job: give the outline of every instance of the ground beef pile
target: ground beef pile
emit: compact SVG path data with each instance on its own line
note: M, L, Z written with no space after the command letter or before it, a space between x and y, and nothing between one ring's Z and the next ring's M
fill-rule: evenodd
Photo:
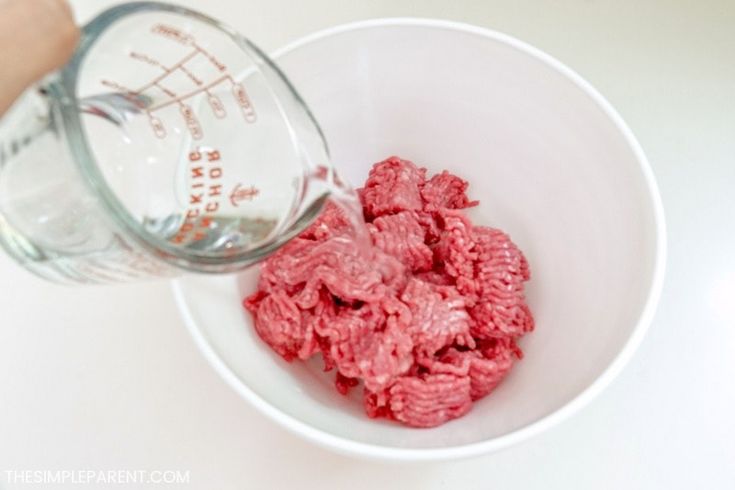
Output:
M286 360L304 360L321 353L326 371L336 371L335 388L344 394L361 384L367 414L371 417L385 417L413 427L433 427L469 412L474 401L489 394L507 374L521 353L515 341L535 326L524 296L524 283L531 275L524 255L503 231L473 225L461 210L477 204L466 197L467 182L445 171L427 179L427 170L395 156L374 165L363 188L359 190L364 216L374 247L370 250L357 246L342 210L331 203L313 225L263 263L257 292L244 299L244 306L253 316L258 335Z

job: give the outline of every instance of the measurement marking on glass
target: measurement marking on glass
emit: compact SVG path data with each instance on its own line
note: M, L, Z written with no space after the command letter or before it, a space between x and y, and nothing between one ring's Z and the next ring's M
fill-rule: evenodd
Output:
M167 69L163 64L149 56L143 53L135 52L130 52L129 55L132 59L160 68L166 72Z
M167 75L178 69L183 73L197 86L201 85L204 82L199 78L186 67L185 64L179 63L170 68L167 67L159 61L151 56L144 53L136 52L130 52L129 56L133 59L141 62L161 69ZM197 52L191 53L189 59L181 60L185 62L191 60Z
M154 132L155 136L160 139L164 139L167 134L165 127L160 119L151 114L150 111L146 111L151 126Z
M232 90L236 100L240 106L246 121L252 123L256 121L256 115L253 109L252 104L242 83L235 83L231 77L230 81L233 85Z
M136 94L130 89L116 82L106 79L101 80L101 84L106 87L120 92L123 96L141 110L145 110L145 102Z
M177 28L163 24L155 24L151 30L153 33L161 35L167 38L184 45L192 45L194 42L194 38L190 35L183 32Z
M137 89L134 93L139 94L146 90L146 89L150 88L167 77L176 70L176 69L192 59L198 54L198 51L193 51L179 61L171 67L167 68L160 64L159 65L165 72L156 77L151 81Z
M133 97L137 95L134 91L114 81L106 79L102 79L101 84L106 87L117 91L125 93L126 96Z
M174 92L161 85L158 81L155 85L155 86L168 96L174 98L178 97L177 96Z
M203 81L194 75L186 66L182 65L180 67L179 65L179 70L183 72L195 85L200 86L203 84Z
M154 112L162 109L171 105L179 103L184 101L200 93L205 92L214 87L218 85L226 80L230 79L229 75L225 75L208 84L190 92L161 103L155 106L150 108L149 111Z
M227 114L224 106L220 98L213 94L207 90L205 90L208 98L208 102L212 110L216 117L220 119L225 118Z
M207 57L212 64L221 72L225 72L227 67L222 63L214 56L206 50L195 43L192 43L193 47L200 53Z
M252 103L243 84L235 81L227 71L227 66L211 53L196 43L195 37L175 27L164 24L156 24L151 28L151 32L183 46L192 47L191 51L176 62L170 65L148 54L135 51L128 53L131 59L159 68L162 72L151 80L134 90L113 81L103 80L102 84L110 88L123 92L140 106L141 94L147 90L154 88L164 93L169 99L147 108L143 107L155 136L161 139L165 138L168 132L162 120L155 115L156 112L175 104L179 106L179 112L193 138L197 140L203 138L203 130L200 122L191 106L184 102L197 95L205 94L210 108L217 119L227 118L227 112L223 100L210 90L222 83L229 82L231 92L247 123L256 123L257 116ZM199 55L204 56L214 68L224 74L206 84L204 78L185 65ZM163 85L167 78L178 71L184 74L196 88L190 92L178 95L172 90Z
M190 106L183 103L179 102L180 107L180 111L192 136L196 140L200 140L203 136L202 128L194 112Z

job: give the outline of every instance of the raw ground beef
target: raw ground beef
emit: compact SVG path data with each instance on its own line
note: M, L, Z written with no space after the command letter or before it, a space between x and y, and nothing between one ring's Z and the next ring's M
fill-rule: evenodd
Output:
M466 197L467 182L445 171L428 179L426 170L396 156L374 165L363 188L358 191L374 248L364 251L350 236L349 222L336 205L328 204L317 222L263 263L257 291L242 302L253 317L258 335L286 360L305 360L321 352L326 371L336 370L335 387L343 395L362 383L366 413L372 417L385 417L413 427L433 427L469 412L474 401L487 395L499 384L522 354L515 341L535 326L524 296L524 282L531 278L528 263L516 245L500 230L473 225L460 210L477 204Z

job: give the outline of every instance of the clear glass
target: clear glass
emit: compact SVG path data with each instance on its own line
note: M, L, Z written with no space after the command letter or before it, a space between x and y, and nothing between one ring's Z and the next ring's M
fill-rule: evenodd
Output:
M125 4L106 11L84 27L82 40L70 64L25 94L0 122L0 243L17 261L43 277L66 282L95 283L174 275L183 269L200 272L232 272L254 264L299 232L318 214L334 182L327 146L318 125L285 76L254 44L221 23L189 9L149 2Z

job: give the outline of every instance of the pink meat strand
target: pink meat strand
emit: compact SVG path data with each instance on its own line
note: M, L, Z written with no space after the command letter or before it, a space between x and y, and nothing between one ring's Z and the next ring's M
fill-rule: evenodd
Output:
M412 427L434 427L468 413L474 402L490 394L502 382L522 353L516 341L535 327L524 293L524 285L530 278L529 263L508 235L499 230L474 225L461 210L478 204L467 197L468 182L446 171L427 178L427 170L396 156L375 164L363 188L358 191L374 248L370 251L361 250L350 237L349 222L339 208L330 203L310 227L263 263L257 291L243 300L243 306L253 315L255 328L260 338L287 361L304 360L321 353L326 371L336 370L335 387L342 395L362 384L365 410L369 417L384 417Z

